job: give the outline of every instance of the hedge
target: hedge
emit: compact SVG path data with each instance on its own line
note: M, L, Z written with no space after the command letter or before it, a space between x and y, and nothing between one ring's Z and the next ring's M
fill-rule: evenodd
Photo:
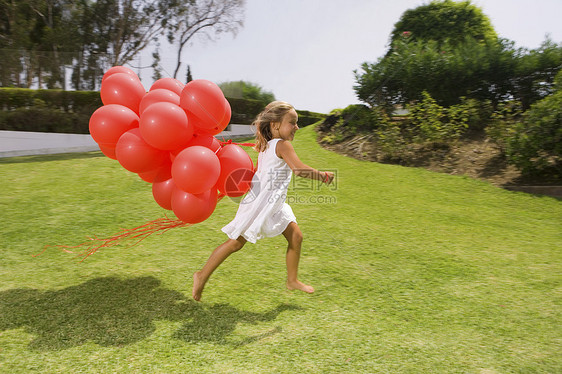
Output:
M92 113L102 105L99 92L85 91L37 90L18 88L0 88L0 130L70 133L89 134L89 119Z
M0 109L5 110L14 110L20 108L28 108L34 106L45 106L49 108L61 110L67 112L73 111L76 112L94 109L94 110L102 105L99 92L93 91L77 91L51 90L44 89L36 90L21 88L0 88Z
M91 91L35 90L22 88L0 88L0 130L70 133L89 134L89 118L96 109L102 106L99 92ZM258 113L262 111L266 104L257 100L233 98L227 98L231 106L232 112L231 123L250 125ZM325 118L324 114L298 110L300 127L306 126Z

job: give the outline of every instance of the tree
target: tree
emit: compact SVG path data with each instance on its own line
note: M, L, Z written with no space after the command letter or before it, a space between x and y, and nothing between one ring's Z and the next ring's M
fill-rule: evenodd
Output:
M178 63L174 78L181 64L181 54L186 44L196 35L205 35L210 38L225 32L235 32L242 24L244 0L29 0L0 0L0 83L4 86L18 86L29 87L35 84L49 88L65 88L67 69L72 68L71 83L75 89L93 90L98 88L104 71L111 66L127 64L138 56L139 52L157 41L159 37L167 34L169 40L178 42ZM153 55L156 60L160 57Z
M456 3L450 0L436 1L405 12L393 31L389 51L375 63L363 63L360 71L355 71L356 83L355 90L359 99L372 106L380 106L391 112L395 105L422 99L422 92L426 91L439 105L448 106L460 103L463 97L488 101L495 107L500 102L516 98L526 110L532 103L551 93L554 76L562 65L562 46L547 40L538 50L516 49L512 41L497 37L488 20L477 7L466 1Z
M31 85L35 78L41 87L45 77L48 88L60 87L64 89L65 81L63 66L71 61L70 52L74 51L79 43L75 30L76 28L75 16L79 6L71 2L62 0L24 0L18 1L2 0L0 4L0 47L3 51L0 66L2 71L1 78L2 85L13 85L27 87Z
M261 101L265 104L267 104L275 100L275 96L270 92L265 90L258 85L250 82L242 81L232 81L230 82L224 82L219 84L219 86L223 92L227 97L249 99Z
M414 41L426 41L431 40L436 41L440 45L446 42L454 46L464 43L465 39L469 37L481 42L493 43L497 39L497 35L489 19L480 8L474 5L469 1L461 1L444 0L440 1L433 1L428 4L411 9L403 13L400 19L395 25L391 35L391 44L400 40L405 36Z
M75 65L76 83L90 82L75 88L82 88L95 89L103 72L109 67L117 65L123 65L131 61L150 44L156 42L159 36L163 33L173 14L172 9L180 4L174 0L98 0L94 2L84 2L80 32L82 39L83 48L80 60Z
M160 35L170 16L169 9L177 4L175 0L18 0L0 0L0 47L4 58L0 62L2 69L1 80L3 85L15 85L29 87L35 78L40 88L45 81L48 88L58 87L65 88L66 79L65 75L66 67L73 65L72 84L77 89L94 89L102 72L108 67L114 65L122 65L130 61L143 49Z
M193 78L191 71L190 65L187 65L186 79L186 83L192 82Z
M112 66L124 64L132 60L135 56L152 42L156 41L171 16L168 12L176 6L173 0L97 0L94 4L92 15L95 26L94 32L98 37L99 46L112 56L110 62Z
M513 96L520 101L524 110L530 108L531 104L544 98L554 92L554 80L558 72L562 67L562 43L558 44L547 38L538 49L530 50L523 49L519 51L515 72L511 80Z
M447 106L459 103L462 97L475 98L496 103L511 95L509 80L514 76L516 67L515 53L510 42L502 40L492 44L484 44L468 37L464 43L454 46L446 42L440 45L435 41L415 41L405 40L394 43L391 53L381 58L374 64L364 63L361 71L355 71L356 81L355 91L360 99L372 106L381 106L390 110L396 105L400 104L404 105L412 101L421 99L423 91L427 91L440 105Z
M235 34L243 24L244 8L245 0L193 0L188 2L177 4L179 5L171 9L172 13L167 28L167 34L169 42L177 44L177 62L173 77L176 78L182 63L182 52L187 43L196 35L201 35L211 38L223 33L230 33Z
M378 105L391 110L397 104L405 104L413 100L421 100L423 91L427 91L440 105L452 105L460 102L460 97L474 95L489 99L494 95L498 99L504 92L492 92L487 88L493 85L489 83L505 76L505 70L512 71L509 44L498 39L489 19L483 13L481 9L467 1L455 2L450 0L432 1L432 2L404 12L392 31L390 47L386 55L373 64L366 63L362 65L362 72L355 71L357 84L355 89L359 98L370 105ZM501 68L498 76L489 73L489 66Z

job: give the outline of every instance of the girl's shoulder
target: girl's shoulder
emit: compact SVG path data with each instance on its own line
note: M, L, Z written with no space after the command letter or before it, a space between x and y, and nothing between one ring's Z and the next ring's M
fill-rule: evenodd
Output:
M291 141L279 139L279 140L276 145L276 148L275 153L278 157L283 159L284 157L282 156L295 153L295 151Z

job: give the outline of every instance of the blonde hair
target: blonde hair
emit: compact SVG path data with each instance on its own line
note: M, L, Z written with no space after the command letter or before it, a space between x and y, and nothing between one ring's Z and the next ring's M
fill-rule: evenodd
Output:
M271 129L271 123L276 122L281 122L283 118L290 110L294 109L292 105L286 102L280 101L276 101L269 103L261 113L257 115L256 119L253 121L252 126L255 126L256 130L256 141L255 150L262 153L267 147L269 140L273 139L273 135Z

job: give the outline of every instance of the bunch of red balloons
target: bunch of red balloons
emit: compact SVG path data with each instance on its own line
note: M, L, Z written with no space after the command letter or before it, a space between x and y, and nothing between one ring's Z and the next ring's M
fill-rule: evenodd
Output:
M147 93L137 75L131 69L121 66L116 66L109 69L103 76L100 93L103 105L92 114L89 123L90 134L105 155L116 160L127 170L137 174L144 180L151 183L154 200L162 207L173 212L182 221L193 224L204 221L213 213L220 193L229 196L241 196L249 190L254 169L253 162L247 153L236 144L222 144L214 137L224 130L230 121L231 111L230 105L217 85L207 80L194 80L185 85L176 79L163 78L155 82Z

